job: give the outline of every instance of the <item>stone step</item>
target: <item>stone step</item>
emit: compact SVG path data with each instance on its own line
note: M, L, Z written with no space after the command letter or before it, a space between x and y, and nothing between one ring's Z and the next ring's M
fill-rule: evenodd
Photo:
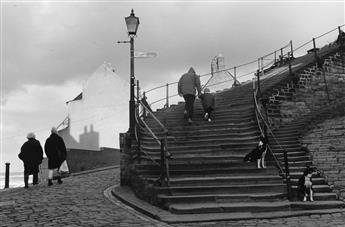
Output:
M169 148L171 147L178 146L182 146L180 145L186 146L199 145L197 146L216 144L216 145L225 144L230 145L228 144L233 144L240 145L246 143L248 143L253 144L253 148L255 148L256 140L257 142L257 138L256 136L248 137L249 136L244 137L244 136L237 138L226 137L222 136L218 136L218 137L207 138L207 137L191 139L189 138L180 139L176 139L168 141ZM154 140L144 140L140 143L144 146L149 146L153 144L157 144L158 143Z
M181 195L203 195L213 193L222 194L226 194L231 193L231 194L254 193L261 193L266 192L285 193L286 189L286 185L282 183L270 183L268 184L243 184L233 185L235 184L229 185L209 185L211 186L206 185L186 186L180 186L158 187L154 187L158 194Z
M230 149L234 149L234 150L238 149L242 150L247 149L245 150L249 151L256 147L256 142L248 142L247 144L243 145L236 143L232 143L225 141L224 142L212 144L208 143L209 144L204 144L202 147L198 144L184 145L168 144L168 150L174 153L174 151L185 152L183 151L189 150L198 151L206 149L224 149L222 150ZM155 145L147 145L143 144L142 147L145 151L153 151L160 152L160 146L158 143Z
M239 109L232 109L227 106L221 107L216 106L218 107L213 111L212 115L215 117L228 117L235 118L252 117L254 116L253 107L254 106L243 106L243 108ZM176 108L174 111L167 112L166 113L162 112L154 113L155 116L159 119L171 119L171 120L175 119L179 119L184 116L183 115L184 107L177 110ZM198 115L202 115L203 112L204 114L204 110L201 108L195 108L194 110L194 114ZM148 116L147 119L149 121L155 120L150 116Z
M178 214L187 214L208 213L218 213L231 212L229 213L238 212L265 212L272 211L285 210L289 209L290 205L287 201L272 201L268 202L255 202L223 203L212 202L206 203L185 203L173 204L169 206L170 212Z
M250 175L244 178L241 176L228 176L214 177L210 176L200 177L189 177L171 178L170 181L170 186L182 186L205 185L223 185L225 184L230 185L235 184L235 185L240 183L243 184L250 184L267 183L265 184L272 183L282 183L283 179L279 176L275 175L268 175L262 176L258 175L254 175L250 176Z
M325 201L303 202L295 202L291 203L287 201L260 202L253 202L231 203L219 203L215 202L203 203L194 203L190 204L186 203L180 204L173 204L169 206L169 210L173 213L180 214L186 214L209 213L222 213L227 212L231 213L236 212L247 212L249 211L255 213L272 211L273 212L278 211L291 210L310 210L327 209L342 208L344 207L344 203L340 201L332 201Z
M218 155L242 155L243 157L247 154L252 150L252 147L248 148L244 147L241 147L229 149L224 149L220 146L204 147L189 149L174 149L176 150L170 149L169 144L168 145L168 151L175 156L175 155L179 156L184 155L188 156L193 155L198 155L202 156L203 155L210 155L214 154L215 156ZM157 144L157 147L153 148L149 147L151 148L142 147L142 154L146 154L150 156L154 156L159 155L161 151Z
M216 129L225 130L223 129L231 130L246 131L251 129L255 129L258 130L257 122L253 121L246 122L228 123L230 122L225 123L214 121L216 122L208 122L202 121L200 122L195 122L194 121L192 125L189 125L186 121L185 124L169 126L168 128L169 132L173 134L175 131L180 132L185 132L185 131L198 133L201 130L218 130ZM162 129L159 125L155 126L150 125L149 127L154 131L162 131Z
M159 194L157 197L162 200L166 207L170 204L176 204L189 202L190 203L202 203L211 202L222 203L237 202L235 203L244 202L265 202L272 201L270 202L286 199L286 193L274 193L269 192L265 193L257 193L225 194L214 194L192 195L171 195Z
M270 175L274 174L278 175L278 170L274 167L272 167L268 166L268 167L264 169L262 168L258 169L253 165L249 166L249 164L247 168L228 167L224 168L206 168L186 169L170 170L169 172L171 177L184 176L184 177L203 176L245 176L243 177L250 175ZM144 178L155 177L160 175L160 170L139 170L141 171L136 170L137 174L138 174L144 177Z
M169 167L170 171L182 171L206 169L225 169L229 168L236 169L246 169L255 167L257 165L253 162L245 162L241 161L231 162L224 160L208 160L204 162L193 161L187 162L179 162L173 159L169 161ZM160 171L160 166L157 165L153 163L146 163L144 164L136 164L135 167L138 170L143 170Z
M235 139L243 137L249 137L258 139L260 135L261 134L257 131L237 132L233 132L226 130L214 130L212 132L211 130L207 131L201 132L197 134L188 132L184 132L174 133L174 134L170 136L169 134L168 138L168 142L173 141L180 141L184 139L204 139L215 138L219 138L219 137L232 139L233 138ZM140 138L144 141L148 140L152 140L152 137L147 134L142 134ZM162 138L162 134L160 134L159 137Z
M227 115L231 116L232 114L234 115L242 113L253 113L253 102L249 102L251 103L243 103L233 104L225 103L221 105L217 102L216 105L215 113L222 115ZM161 110L156 111L158 112L154 112L154 115L159 118L159 117L164 116L175 116L183 113L184 109L184 104L176 106L174 106L174 108L172 108ZM200 103L195 102L194 107L194 113L202 113L203 109Z

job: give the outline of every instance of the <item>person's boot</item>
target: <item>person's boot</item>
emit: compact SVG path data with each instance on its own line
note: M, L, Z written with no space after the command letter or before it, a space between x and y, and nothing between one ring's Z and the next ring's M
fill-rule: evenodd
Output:
M29 176L28 175L24 175L24 180L25 188L29 188L28 184Z
M53 179L48 179L48 186L52 186L53 185L52 180Z
M58 176L57 180L58 184L62 184L63 183L60 176L59 178Z
M33 174L33 185L37 185L38 183L38 174L36 173L37 174Z

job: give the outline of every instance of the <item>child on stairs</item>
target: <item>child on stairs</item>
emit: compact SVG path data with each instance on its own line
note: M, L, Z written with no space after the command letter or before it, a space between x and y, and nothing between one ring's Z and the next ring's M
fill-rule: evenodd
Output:
M209 122L211 122L211 114L212 112L215 108L215 96L212 94L211 94L209 89L207 88L205 88L203 94L199 95L199 97L201 100L204 111L204 119Z

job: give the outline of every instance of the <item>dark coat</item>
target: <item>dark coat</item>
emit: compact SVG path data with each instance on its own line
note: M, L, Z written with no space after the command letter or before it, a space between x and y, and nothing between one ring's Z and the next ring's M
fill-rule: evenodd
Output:
M200 93L201 95L201 90L200 79L198 75L197 76L193 68L191 67L188 72L182 75L178 82L178 94L181 95L186 95L190 94L191 95L195 95L197 90L199 96Z
M201 94L199 97L202 101L203 109L205 110L211 108L212 108L213 111L215 108L215 96L213 94L209 93L203 93L205 94Z
M17 156L23 161L24 165L24 174L27 175L35 174L39 172L39 166L42 162L43 158L43 150L39 141L34 138L31 138L23 144L21 148L21 152Z
M66 147L64 142L62 138L58 135L54 133L53 132L47 140L46 139L45 148L45 153L48 159L48 169L52 169L59 168L64 160L66 160L67 154Z

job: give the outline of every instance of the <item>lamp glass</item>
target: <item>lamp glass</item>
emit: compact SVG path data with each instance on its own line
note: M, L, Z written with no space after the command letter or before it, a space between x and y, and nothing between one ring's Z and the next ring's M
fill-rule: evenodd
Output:
M139 18L137 17L135 17L134 13L130 13L132 14L130 16L125 18L126 23L129 36L130 35L136 35L139 24Z

